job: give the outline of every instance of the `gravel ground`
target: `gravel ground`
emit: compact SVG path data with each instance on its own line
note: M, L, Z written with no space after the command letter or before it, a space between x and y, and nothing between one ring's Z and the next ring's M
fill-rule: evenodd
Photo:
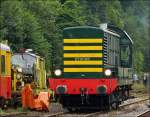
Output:
M139 114L149 109L147 105L148 104L148 101L146 102L147 104L143 103L138 104L134 104L123 108L123 109L118 110L109 112L101 112L101 114L100 114L95 117L99 116L97 117L135 117ZM26 114L28 115L20 115L10 116L13 117L46 117L46 115L48 115L53 114L58 112L62 112L64 111L61 105L62 104L56 103L51 103L50 107L50 111L48 112L32 111L30 111ZM83 116L89 113L87 112L74 112L76 113L65 114L64 116L60 116L63 117L85 117ZM132 98L134 99L130 99L126 101L125 100L123 104L125 104L133 102L138 100L142 98Z
M108 113L104 114L101 114L97 117L135 117L141 113L147 110L150 110L150 108L148 108L147 103L148 105L148 100L146 103L138 104L131 105L126 107L123 109L115 111L112 111Z
M149 102L141 104L138 104L132 105L128 108L125 108L122 112L118 114L118 117L135 117L141 113L145 111L150 109L150 107L149 109L147 105L148 103Z
M63 112L63 108L62 108L61 104L57 103L51 103L50 107L50 111L48 112L32 111L30 112L25 116L21 116L22 117L28 117L26 116L30 117L28 116L35 117L40 117L38 116L43 117L47 115L54 114L58 112ZM17 117L17 116L16 115L16 117ZM20 117L20 116L19 116L19 117Z
M138 104L132 105L127 107L122 110L113 111L109 112L100 112L101 114L93 116L94 117L135 117L141 113L149 109L147 105L145 103L143 104ZM60 117L83 117L87 114L85 113L74 113L72 114L67 114L59 116Z
M29 111L31 110L24 111L22 112L27 112L27 114L15 115L17 112L17 108L16 110L14 109L9 109L5 111L6 112L1 114L0 112L0 116L1 117L1 115L4 115L2 114L7 115L5 114L9 115L10 113L14 114L9 117L37 117L42 116L43 117L44 115L48 115L53 114L58 112L62 112L63 110L62 106L60 105L62 104L56 103L51 103L50 107L50 111L49 112L41 111L33 111L35 110Z

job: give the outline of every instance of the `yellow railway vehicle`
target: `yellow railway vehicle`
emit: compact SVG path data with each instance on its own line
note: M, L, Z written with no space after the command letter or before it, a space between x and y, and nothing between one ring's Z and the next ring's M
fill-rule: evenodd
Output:
M24 82L20 85L23 85L27 83L31 83L37 85L35 86L41 89L45 89L46 87L46 78L45 61L43 57L42 59L42 57L32 53L27 52L23 53L15 53L12 57L12 66L15 66L15 68L20 69L20 72L15 70L14 68L13 70L15 74L16 72L16 81L17 79L17 75L18 75L20 79L21 77L20 81ZM17 74L21 73L20 74L20 75Z
M10 47L5 44L0 43L0 107L5 107L8 102L11 98L11 65L10 61L11 57Z
M20 92L22 100L22 107L25 108L45 110L46 108L46 111L49 107L49 98L50 96L48 90L47 92L46 81L46 77L45 62L44 58L41 57L32 53L26 52L24 53L17 53L13 55L12 60L12 64L15 65L20 66L21 71L22 75L21 79L20 81L25 85L22 85L20 84L22 90ZM14 89L17 89L17 83L14 82L15 85L16 83L16 87L14 84ZM17 74L14 76L16 76L15 79L17 79ZM16 72L14 73L19 73L17 72Z
M5 108L10 104L14 106L16 106L22 102L22 104L26 104L21 101L21 99L23 89L28 88L25 86L32 86L32 84L36 84L34 86L30 88L31 93L30 93L33 97L29 98L32 99L32 106L31 104L30 107L31 109L36 108L48 108L49 103L47 99L49 98L49 94L48 91L43 91L42 90L47 88L46 85L46 77L45 62L44 58L43 58L32 53L18 53L11 55L10 47L5 44L0 43L0 108ZM39 97L38 100L33 98L35 97L33 96L35 95ZM46 107L42 105L45 103ZM44 100L45 98L46 100L46 101ZM31 100L27 100L30 101L31 101ZM28 103L30 102L25 102ZM34 103L37 102L39 103Z

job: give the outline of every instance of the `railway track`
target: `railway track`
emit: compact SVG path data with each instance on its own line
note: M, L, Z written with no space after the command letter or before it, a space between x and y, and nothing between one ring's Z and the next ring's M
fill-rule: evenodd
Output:
M1 114L0 117L13 117L23 115L27 115L27 112L11 112L13 113L9 113Z
M83 117L92 117L97 115L104 114L104 112L96 112L94 113L87 114Z
M124 108L129 106L135 104L141 103L148 100L150 98L143 98L145 99L140 99L133 102L128 102L130 103L123 104L118 107L121 109L117 110L113 110L109 112L99 111L86 113L80 112L81 113L76 112L72 113L66 112L58 112L51 114L53 113L45 113L37 115L31 115L33 114L27 115L29 114L25 112L19 113L14 113L10 114L9 112L9 114L1 115L1 117L91 117L100 115L107 114L111 115L112 114L116 111L118 111L124 109ZM146 116L139 115L136 117L144 117Z
M63 115L68 112L59 112L57 113L52 114L48 115L41 116L44 117L57 117L61 115Z
M134 102L129 103L120 105L119 107L121 108L132 105L134 104L143 102L149 100L148 96L147 98L141 99Z
M34 115L29 115L26 113L12 113L0 115L0 117L58 117L58 116L66 113L62 112L57 112L59 113L49 114L42 114L36 115L32 114Z
M117 113L114 111L120 111L118 110L111 110L113 111L106 112L102 111L94 112L86 114L80 113L82 114L73 113L75 114L62 114L61 117L93 117L101 115L101 116L105 116L112 115L110 116L114 115L112 116L118 116L114 114ZM150 98L143 98L145 99L141 99L130 103L124 104L123 104L119 106L120 110L124 108L125 107L127 107L131 105L141 103L146 101ZM142 115L141 117L143 117Z
M137 117L149 117L150 115L150 110L147 110L142 113L136 116Z
M143 98L145 99L141 99L130 103L120 105L119 108L122 109L125 107L135 104L144 102L145 101L149 100L149 98ZM85 117L92 117L96 115L105 114L107 113L105 112L94 112L96 113L91 113L84 116ZM140 117L147 117L145 116L137 116ZM107 112L110 113L116 113L114 112ZM111 110L114 111L116 110ZM149 113L149 115L150 115L150 114Z
M92 113L88 112L90 113L66 113L60 114L56 116L48 116L51 117L92 117L100 114L101 113L103 112L90 112Z

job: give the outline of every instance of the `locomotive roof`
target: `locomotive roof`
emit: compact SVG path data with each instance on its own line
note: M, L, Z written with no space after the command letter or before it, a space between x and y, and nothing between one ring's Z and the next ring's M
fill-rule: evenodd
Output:
M70 27L64 28L64 31L77 29L81 29L81 28L85 29L89 29L98 30L111 34L115 36L120 37L120 35L107 29L101 29L100 27L86 26L77 26L73 27Z
M73 27L68 27L63 29L66 30L75 29L82 28L88 28L95 29L99 30L100 28L99 27L87 26L77 26Z
M38 58L42 60L44 60L44 58L35 54L36 53L25 52L23 53L15 53L12 55L16 55L27 56L25 55L33 57L34 58Z
M127 33L126 31L123 31L127 37L128 37L132 44L133 44L133 42L131 38Z
M107 24L105 28L98 27L88 26L78 26L72 27L64 28L64 32L68 31L69 30L84 29L92 29L96 31L102 31L110 34L118 37L123 37L127 38L125 39L129 41L127 42L133 44L133 42L130 36L123 30L117 27L110 25L107 26Z
M108 29L113 31L114 32L118 33L121 37L125 37L129 40L132 45L133 43L133 42L131 38L127 33L127 32L117 27L110 25L108 25Z
M0 50L10 51L10 47L7 45L0 43Z

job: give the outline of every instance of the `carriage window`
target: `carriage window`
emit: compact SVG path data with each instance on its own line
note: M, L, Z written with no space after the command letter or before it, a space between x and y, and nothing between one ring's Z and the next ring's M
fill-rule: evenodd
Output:
M3 54L1 57L1 73L4 74L5 74L5 56Z
M122 46L121 49L121 62L122 66L128 66L129 65L130 57L130 50L129 46Z

